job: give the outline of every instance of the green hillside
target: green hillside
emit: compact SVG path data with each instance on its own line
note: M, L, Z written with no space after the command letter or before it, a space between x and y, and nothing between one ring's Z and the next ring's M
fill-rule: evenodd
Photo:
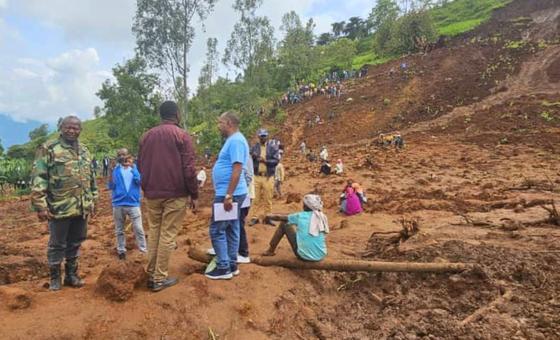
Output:
M267 103L273 103L280 92L277 85L273 84L277 79L261 78L259 86L263 88L267 88L269 92L254 90L254 84L247 84L243 81L218 81L201 93L197 93L191 101L190 106L191 117L197 117L188 124L197 128L201 134L201 145L219 146L219 137L214 124L207 124L214 119L217 113L227 109L236 109L244 114L244 120L251 121L251 130L258 125L258 119L252 111L259 107L267 107ZM316 61L318 69L312 72L309 76L311 81L317 81L319 77L333 68L342 69L349 67L357 69L365 65L372 65L381 64L399 57L399 55L389 55L375 51L375 35L371 34L357 40L341 39L335 40L324 46L313 47L320 56ZM428 14L438 35L455 36L470 30L490 19L493 10L504 6L512 0L455 0L444 5L430 9ZM118 131L118 126L111 126L111 122L106 116L84 122L81 139L97 157L114 152L116 148L125 146L125 142L109 136L116 135L114 131ZM31 159L37 142L31 142L14 147L19 150L18 155L24 155L26 159ZM350 63L340 61L345 59L349 48L353 49L354 54L350 56ZM276 122L285 115L280 110L275 117ZM55 137L58 133L52 133L49 138ZM284 76L280 73L276 78Z

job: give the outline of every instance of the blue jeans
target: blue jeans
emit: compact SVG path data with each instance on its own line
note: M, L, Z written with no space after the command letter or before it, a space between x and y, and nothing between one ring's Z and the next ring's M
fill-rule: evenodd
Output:
M145 253L147 252L146 240L143 228L142 221L141 211L140 207L124 206L113 207L113 214L115 225L115 232L117 239L117 252L120 254L126 253L125 219L127 215L132 222L132 226L135 236L137 245L140 252Z
M214 221L214 212L212 213L212 221L209 230L211 241L217 257L217 269L230 269L230 266L236 264L239 247L240 231L239 219L228 221ZM239 216L242 204L246 195L240 195L236 196L233 196L233 202L237 202L238 216ZM213 203L223 203L225 196L216 196Z

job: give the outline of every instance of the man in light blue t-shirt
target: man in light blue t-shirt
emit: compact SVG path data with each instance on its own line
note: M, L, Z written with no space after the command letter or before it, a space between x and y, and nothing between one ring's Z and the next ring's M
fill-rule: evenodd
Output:
M243 168L249 155L249 149L247 141L239 129L239 119L234 113L226 112L218 118L218 127L222 135L226 140L218 155L217 160L212 170L212 177L215 193L214 203L223 204L226 211L231 211L233 203L237 203L237 216L239 217L241 206L248 192L246 180L243 174ZM216 268L204 275L211 279L230 279L239 273L236 262L238 253L240 228L238 219L227 221L215 221L214 205L209 234L217 257Z

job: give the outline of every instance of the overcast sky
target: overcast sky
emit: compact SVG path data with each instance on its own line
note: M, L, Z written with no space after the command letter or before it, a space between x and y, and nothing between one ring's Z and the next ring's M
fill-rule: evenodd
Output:
M104 80L111 76L111 69L116 63L120 63L133 55L135 44L131 26L136 6L136 0L0 0L0 116L20 122L30 121L53 122L59 117L69 114L76 114L85 119L91 118L93 107L101 104L95 95ZM303 19L313 18L317 25L316 33L329 31L332 22L346 19L351 16L366 17L376 0L264 0L264 4L259 10L259 14L269 16L279 35L280 19L284 13L294 9ZM189 56L191 68L189 84L192 89L196 88L199 71L203 63L207 37L217 37L221 53L237 18L231 6L233 0L219 0L215 9L206 22L204 32L198 26L194 45ZM224 65L220 65L221 75L228 71Z

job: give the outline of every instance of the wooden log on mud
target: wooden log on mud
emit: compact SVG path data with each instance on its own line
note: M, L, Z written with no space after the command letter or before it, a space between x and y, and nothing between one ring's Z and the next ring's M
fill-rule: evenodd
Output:
M439 273L449 272L452 273L461 272L473 267L473 264L463 263L426 263L404 262L385 262L339 259L325 259L319 262L308 262L300 260L296 258L285 258L261 256L251 257L251 262L260 266L278 266L293 269L320 270L347 272L355 272L359 271L368 272L416 272ZM190 248L187 255L192 259L200 262L207 263L211 261L212 257L200 249Z

